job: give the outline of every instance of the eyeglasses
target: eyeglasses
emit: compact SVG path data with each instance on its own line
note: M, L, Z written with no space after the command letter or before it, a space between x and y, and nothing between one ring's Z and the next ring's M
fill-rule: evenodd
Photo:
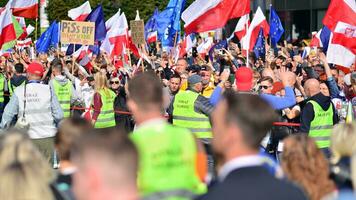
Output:
M260 91L261 89L265 89L265 90L269 88L271 86L261 85L259 87Z
M119 84L121 82L117 81L110 81L110 84Z

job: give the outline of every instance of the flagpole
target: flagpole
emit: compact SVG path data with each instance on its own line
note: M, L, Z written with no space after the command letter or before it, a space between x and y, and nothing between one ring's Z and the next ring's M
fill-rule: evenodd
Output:
M176 31L174 41L174 48L176 48L177 37L178 35L178 31Z
M272 8L272 4L270 4L270 8L269 19L270 25L271 23L271 18ZM272 45L271 40L271 36L269 33L270 48Z
M35 39L37 42L37 36L38 26L37 28L38 24L38 16L35 21Z
M246 56L246 67L249 67L249 43L248 41ZM248 23L247 20L245 24L246 28L246 35L248 31Z

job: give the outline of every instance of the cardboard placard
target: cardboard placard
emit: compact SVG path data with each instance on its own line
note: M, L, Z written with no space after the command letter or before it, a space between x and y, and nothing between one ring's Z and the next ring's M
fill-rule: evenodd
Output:
M132 20L130 21L131 35L133 43L137 45L141 44L145 44L144 29L144 24L143 20Z
M95 23L93 22L88 22L68 21L65 20L61 21L61 43L66 44L73 44L90 45L94 45L95 27Z

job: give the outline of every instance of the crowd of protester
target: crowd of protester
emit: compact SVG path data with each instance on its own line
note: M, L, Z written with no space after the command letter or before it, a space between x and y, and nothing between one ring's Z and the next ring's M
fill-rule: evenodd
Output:
M0 69L0 113L1 117L0 160L0 199L29 199L38 200L63 199L67 200L136 199L289 199L353 199L356 188L356 125L355 119L356 97L356 65L346 68L329 64L323 51L315 48L306 56L302 57L303 47L287 44L274 50L267 47L265 58L256 58L254 54L245 55L234 42L229 42L228 48L213 51L211 60L208 55L198 53L195 47L183 57L175 59L174 52L163 51L158 44L142 50L145 58L136 58L132 53L129 60L120 57L113 59L105 53L93 55L88 66L80 66L75 57L66 56L57 49L46 54L30 55L28 49L18 49L10 54L1 56Z

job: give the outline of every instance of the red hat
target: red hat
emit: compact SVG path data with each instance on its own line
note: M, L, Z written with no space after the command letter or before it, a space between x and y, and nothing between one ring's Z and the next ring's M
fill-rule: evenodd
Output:
M240 67L235 73L236 84L238 91L243 91L247 92L251 90L253 86L253 70L247 67Z
M43 66L40 63L34 62L30 64L29 65L27 69L27 73L34 74L39 76L43 76L44 70Z
M284 86L282 82L275 82L273 85L273 87L271 93L274 94L275 94L285 88L284 87Z

